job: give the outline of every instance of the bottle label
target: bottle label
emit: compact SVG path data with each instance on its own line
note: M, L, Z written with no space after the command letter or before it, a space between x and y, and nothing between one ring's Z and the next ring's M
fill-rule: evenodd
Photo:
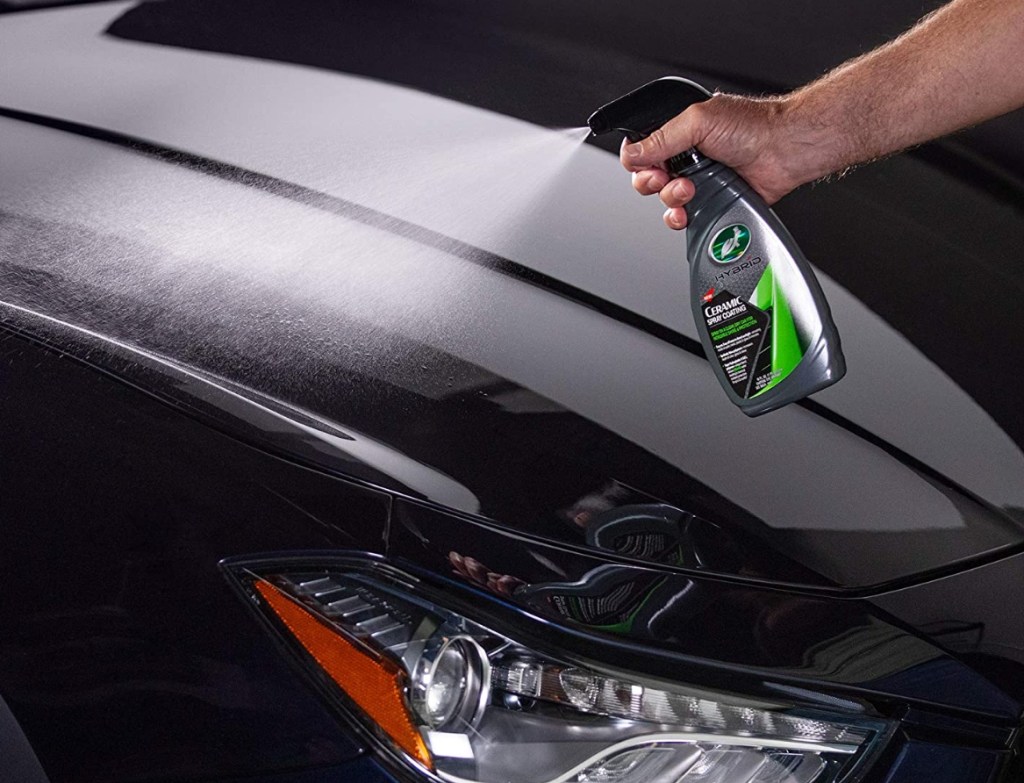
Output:
M706 252L713 263L704 265L699 281L702 287L701 312L713 352L711 359L720 365L735 393L744 400L754 397L777 385L798 365L807 348L798 334L787 298L779 285L765 251L757 236L757 225L753 228L742 222L728 222L712 233Z
M764 367L764 342L770 328L770 319L767 313L755 307L730 291L723 289L714 294L703 306L704 318L714 351L715 357L721 366L736 394L743 398L751 397L751 377L759 378L762 388L768 387L765 377L771 374L771 369Z

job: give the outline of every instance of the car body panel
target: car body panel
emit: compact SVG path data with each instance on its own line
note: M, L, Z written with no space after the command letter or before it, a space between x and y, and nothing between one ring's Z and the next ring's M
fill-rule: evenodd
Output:
M763 672L766 680L784 682L791 677L804 685L828 683L833 689L849 687L851 693L898 694L903 699L943 705L1014 721L1021 705L934 646L900 629L899 625L861 601L823 599L800 593L759 588L616 562L604 554L569 552L558 546L541 544L400 500L396 502L388 549L390 559L410 561L431 572L444 573L452 552L473 556L490 571L511 575L526 584L512 593L511 600L540 615L578 629L622 638L651 650L671 651L677 678L707 683L713 672L690 673L686 667L710 661L727 668L724 681L739 689L740 672Z
M607 151L537 124L581 122L588 109L670 66L711 85L785 84L796 55L761 74L756 53L730 70L702 50L703 68L608 47L589 20L571 39L544 37L522 8L496 22L490 10L433 2L404 17L392 3L353 3L348 15L285 13L279 30L280 1L253 0L253 27L226 33L227 4L180 1L140 6L119 2L4 16L0 25L0 430L10 593L1 615L6 643L0 691L54 782L212 777L311 780L388 775L277 654L219 575L217 560L261 552L354 550L387 557L558 636L676 676L752 693L781 686L863 700L902 726L868 783L905 783L944 769L962 783L995 779L1017 742L1024 675L1024 632L1014 611L1024 589L1024 420L1018 414L1022 356L996 339L1014 320L1024 280L1010 256L1024 221L1011 152L997 144L962 151L975 136L898 157L785 199L778 211L817 266L842 336L850 374L815 398L752 421L728 404L702 354L689 315L683 236L664 231ZM614 582L638 600L618 618L566 614L560 595L589 595ZM636 518L684 531L670 550L620 547L606 532ZM443 67L428 68L463 24L481 35L461 38ZM378 71L381 39L409 59ZM171 731L132 718L141 707L165 717ZM490 69L474 66L499 44L510 46ZM362 42L365 50L334 51L329 42Z
M575 156L536 128L466 106L365 79L287 65L136 44L99 34L130 5L105 5L60 11L61 20L33 26L31 17L16 17L5 24L8 81L0 105L115 131L275 177L399 217L569 282L693 339L696 335L687 308L687 274L680 274L682 238L650 229L650 209L622 186L621 172L588 149ZM1000 506L1024 506L1019 479L1024 463L1015 416L1000 416L997 423L934 365L954 374L961 386L979 377L982 347L975 345L971 372L961 371L960 347L927 357L875 314L859 306L825 277L824 286L840 326L854 379L817 396L889 442ZM910 233L912 250L904 280L858 285L858 294L870 303L885 290L902 290L924 283L917 267L926 268L944 290L959 290L956 270L965 275L988 255L983 236L998 248L1017 235L1020 211L975 188L945 196L956 179L912 158L899 158L890 169L869 170L839 186L793 196L781 213L790 224L814 226L796 235L812 243L807 252L826 270L849 275L875 257L890 270L894 247L905 253L906 244L886 235ZM491 205L499 194L507 206L510 194L500 187L542 152L569 167L538 172L535 189L515 198L508 218L496 221ZM426 173L411 180L409 193L381 187L376 161L359 151L368 137L386 153L394 170ZM890 182L911 182L923 195L941 189L943 197L905 216ZM982 222L971 237L957 238L942 208L956 205ZM1004 265L990 271L1007 277L996 289L1011 296L1020 278ZM920 312L928 305L917 300L911 312L943 341L957 340L957 334L935 329ZM975 247L980 258L949 258L951 270L935 267L936 258ZM146 111L122 96L146 93L160 96ZM447 208L439 211L420 191L445 191ZM1004 316L1001 293L988 292L987 306L1001 305L991 319ZM1001 391L994 371L980 375L981 386ZM491 175L475 176L479 156L487 156ZM644 277L635 276L633 258L643 258ZM402 126L409 116L417 118L412 134ZM865 237L886 250L862 247ZM1000 353L997 364L1005 373L1006 359ZM874 205L880 197L898 202ZM913 410L900 402L913 398ZM34 61L31 52L48 53Z
M10 303L130 344L313 412L339 427L363 432L389 394L410 422L378 421L365 435L453 479L429 484L434 502L565 540L559 512L613 480L732 528L768 526L781 556L793 558L836 585L855 588L883 583L1019 543L1014 523L963 492L805 408L793 407L745 427L705 370L703 359L571 300L407 237L235 183L227 183L105 144L21 122L2 120L9 157L4 165L7 298ZM567 421L566 442L553 449L556 484L545 496L511 480L531 481L539 449L552 453L523 424L535 420L544 439L552 420ZM87 200L62 184L76 164L108 172ZM785 460L764 460L759 470L734 470L737 437L752 453L786 453ZM594 421L613 438L607 445L585 434ZM890 543L902 536L913 540L914 559ZM656 469L643 466L629 442L643 446ZM685 485L665 469L665 461L687 477ZM874 550L871 557L849 556L863 546ZM236 290L228 302L219 293L226 285ZM418 480L398 476L404 487Z
M5 405L0 413L4 453L0 502L5 570L0 689L52 781L148 780L156 769L169 778L265 773L318 764L335 764L356 757L363 749L299 680L246 615L216 569L217 560L229 553L300 546L382 548L389 498L367 488L313 474L224 437L110 377L5 331L0 347ZM22 415L29 405L41 405L39 417Z
M941 643L943 647L971 665L984 667L990 679L1011 691L1017 690L1022 682L1020 672L1006 661L1012 659L1019 660L1024 634L1024 619L1013 602L1006 600L1007 594L1024 581L1024 556L1017 555L1010 558L916 586L881 594L870 599L874 605L924 631Z
M536 542L408 498L391 505L383 494L364 485L296 466L193 421L194 411L173 410L142 390L49 346L7 331L1 343L8 403L0 417L4 443L21 458L4 464L3 547L8 554L8 593L0 619L5 630L0 688L52 781L132 780L201 777L322 779L297 770L326 766L324 780L363 747L302 682L245 611L218 571L217 557L291 549L373 551L415 569L444 574L452 546L502 564L535 587L561 588L610 567L660 593L652 605L665 609L622 628L596 627L560 613L546 600L516 596L526 612L558 624L544 629L547 642L570 650L589 637L588 652L603 644L612 660L629 656L652 673L755 693L771 684L778 696L787 686L807 695L824 686L838 697L911 703L917 714L908 732L924 745L949 724L974 741L970 765L997 764L1016 726L1021 704L978 674L985 666L968 667L864 601L831 599L632 565ZM18 418L30 398L55 414L40 421ZM59 580L33 553L48 552L64 576ZM38 473L61 477L39 493ZM1000 665L1007 674L1013 665L1004 650ZM480 608L499 599L477 596ZM160 715L156 726L139 715ZM915 765L929 754L919 746Z

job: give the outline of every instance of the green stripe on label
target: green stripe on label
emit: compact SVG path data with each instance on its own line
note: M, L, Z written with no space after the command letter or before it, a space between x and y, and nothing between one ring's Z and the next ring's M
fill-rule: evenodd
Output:
M784 293L776 280L769 264L759 280L751 299L751 303L760 308L771 312L771 363L773 373L778 373L766 386L752 396L758 396L785 379L799 363L803 355L790 307Z

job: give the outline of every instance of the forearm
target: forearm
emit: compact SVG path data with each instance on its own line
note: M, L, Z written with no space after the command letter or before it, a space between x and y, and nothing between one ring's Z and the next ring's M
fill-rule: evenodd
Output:
M897 39L837 69L789 95L758 99L721 93L693 105L639 142L623 145L621 162L633 175L634 188L643 195L659 194L667 209L664 218L669 228L682 229L687 223L686 204L694 197L694 184L684 179L672 181L663 162L691 147L737 171L769 205L802 184L972 125L1024 105L1024 0L953 0Z
M954 0L890 43L845 64L824 77L783 99L786 145L792 149L778 151L781 166L794 161L791 177L799 184L949 133L1024 105L1024 0Z

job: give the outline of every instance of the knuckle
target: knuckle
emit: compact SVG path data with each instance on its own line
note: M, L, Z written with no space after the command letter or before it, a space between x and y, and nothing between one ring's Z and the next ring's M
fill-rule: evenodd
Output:
M662 190L660 195L661 199L666 206L672 208L681 206L688 201L686 185L681 184L683 180L675 180L671 182Z
M644 143L644 151L659 155L664 154L667 149L668 139L664 128L658 128L650 134Z
M672 150L673 153L680 152L684 149L694 146L702 139L709 117L709 104L714 98L707 101L693 104L674 118L666 127L670 128L678 143L677 148Z
M708 100L693 104L686 110L687 120L695 127L700 127L707 119L709 115L709 109L713 109L713 106L708 106L715 100L714 96Z

